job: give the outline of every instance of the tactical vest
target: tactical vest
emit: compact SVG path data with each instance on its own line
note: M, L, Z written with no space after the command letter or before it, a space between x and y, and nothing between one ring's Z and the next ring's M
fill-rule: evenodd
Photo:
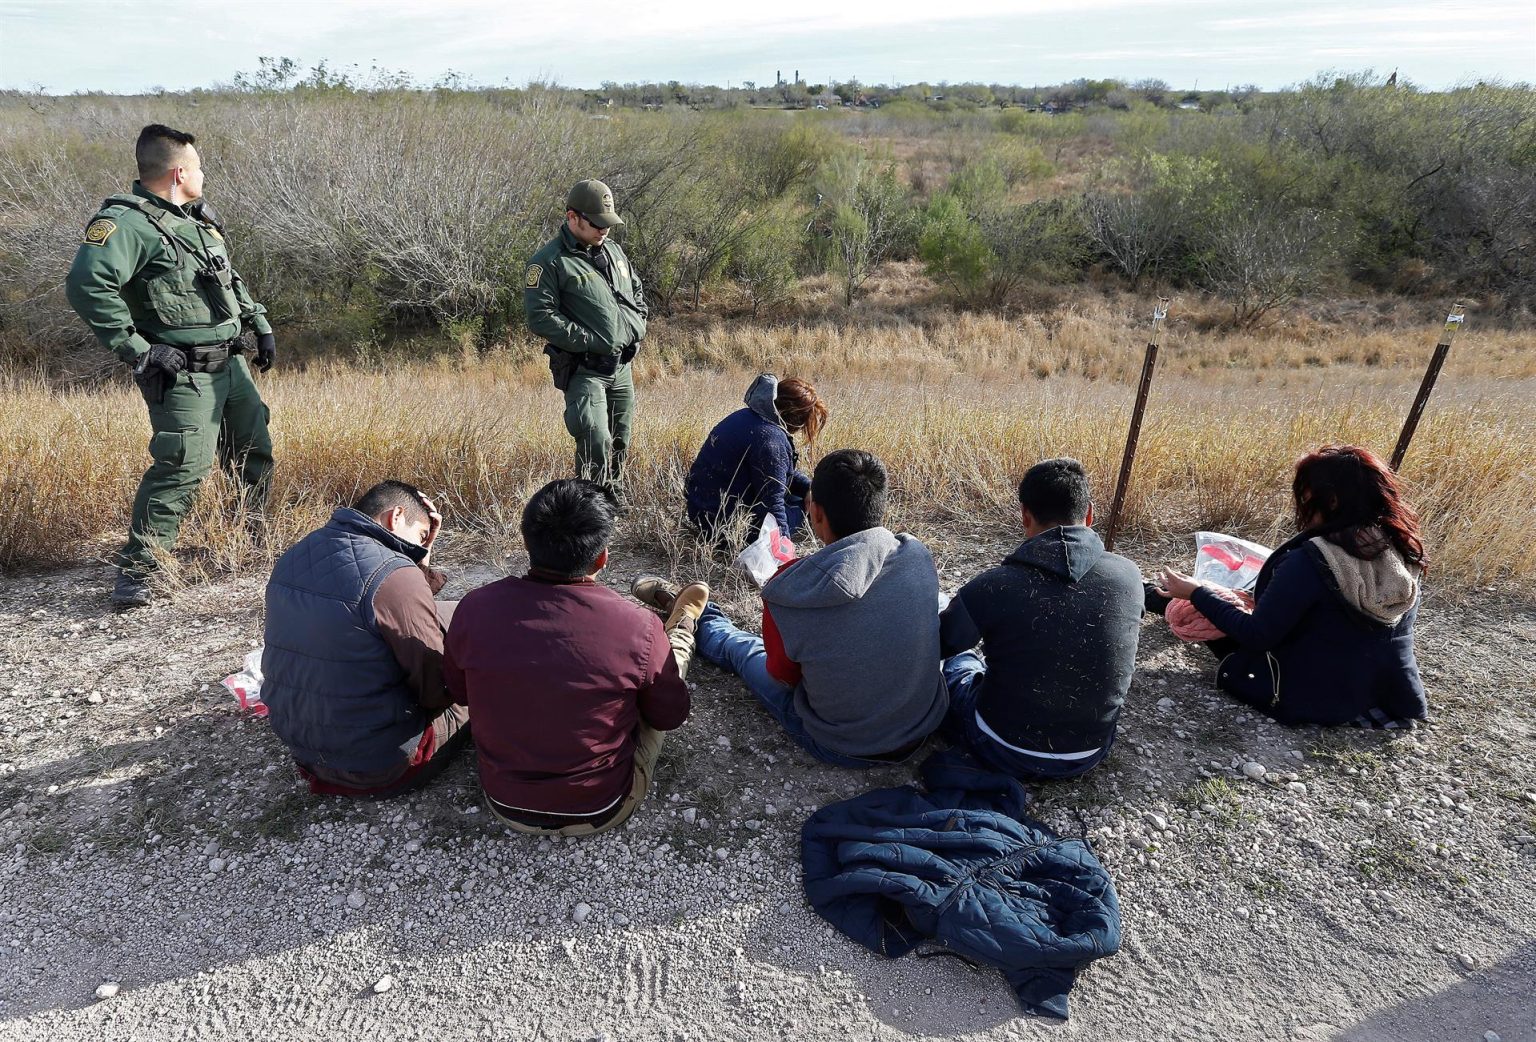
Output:
M148 220L175 257L175 268L144 281L146 303L159 324L168 329L208 327L239 320L241 308L234 288L238 279L220 245L217 250L204 243L194 245L171 228L164 210L152 201L136 195L120 194L104 199L102 210L115 206L127 206L136 210ZM187 349L188 368L194 371L218 371L229 358L229 343Z

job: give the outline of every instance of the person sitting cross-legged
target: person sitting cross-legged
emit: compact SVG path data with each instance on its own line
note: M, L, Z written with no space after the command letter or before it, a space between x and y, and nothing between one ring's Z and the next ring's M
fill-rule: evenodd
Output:
M1107 551L1093 529L1089 482L1081 464L1071 459L1050 459L1034 465L1024 476L1018 491L1025 541L1001 563L964 584L941 614L941 633L950 704L945 733L990 766L1020 778L1065 778L1083 774L1104 759L1114 741L1119 714L1131 683L1145 596L1138 568L1131 561ZM980 643L986 658L972 650Z
M697 583L680 591L666 624L595 580L607 565L619 502L612 491L589 480L565 479L548 483L530 498L521 517L521 533L531 562L526 576L504 578L469 593L456 610L446 645L445 674L448 687L474 717L481 786L492 814L517 832L580 837L614 828L630 818L649 790L665 732L681 726L690 712L690 695L684 681L693 649L695 624L710 595L707 586Z
M438 773L469 737L468 713L453 704L443 684L443 630L454 603L433 601L447 579L429 565L442 520L432 502L410 484L386 480L367 491L353 507L337 509L327 525L303 538L278 559L267 587L262 693L271 725L316 793L386 797L421 786Z
M1241 702L1286 724L1344 724L1383 729L1409 728L1428 717L1428 702L1416 659L1414 631L1428 560L1418 517L1392 468L1368 448L1329 444L1301 458L1295 465L1291 489L1298 533L1271 553L1256 578L1251 611L1230 603L1219 590L1170 568L1162 570L1160 586L1147 592L1147 607L1162 614L1170 599L1187 602L1223 635L1205 643L1219 659L1216 686Z
M737 629L715 604L708 605L698 624L698 653L706 659L743 677L750 691L798 744L824 763L862 768L902 761L914 754L943 720L948 698L939 670L938 585L933 558L920 540L882 528L887 484L885 465L871 453L845 448L821 458L812 477L806 515L814 533L826 545L812 555L787 563L763 586L763 637Z

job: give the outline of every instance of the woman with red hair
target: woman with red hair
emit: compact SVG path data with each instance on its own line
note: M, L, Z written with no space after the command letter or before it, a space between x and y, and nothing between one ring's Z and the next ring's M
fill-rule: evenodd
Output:
M1404 500L1397 477L1376 454L1357 446L1326 446L1298 461L1292 485L1298 534L1272 553L1257 579L1252 613L1178 571L1165 568L1157 594L1174 599L1187 599L1227 637L1210 644L1222 656L1217 679L1221 690L1287 724L1358 724L1391 728L1427 718L1427 704L1414 653L1413 632L1422 578L1427 562L1416 514Z

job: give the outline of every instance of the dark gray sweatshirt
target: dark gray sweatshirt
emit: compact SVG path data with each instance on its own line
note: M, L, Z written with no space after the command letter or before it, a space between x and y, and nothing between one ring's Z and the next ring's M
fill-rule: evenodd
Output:
M1022 543L1001 565L982 573L961 588L941 617L943 653L946 658L982 643L988 666L977 703L979 716L1006 743L1030 751L1065 754L1098 750L1112 737L1132 678L1145 597L1139 570L1130 560L1108 552L1092 528L1076 525L1053 528Z
M782 571L764 586L763 599L789 658L800 665L802 675L794 696L794 707L812 738L829 749L852 757L892 752L927 736L938 727L948 707L947 692L939 670L938 582L932 556L919 539L878 527L840 539Z

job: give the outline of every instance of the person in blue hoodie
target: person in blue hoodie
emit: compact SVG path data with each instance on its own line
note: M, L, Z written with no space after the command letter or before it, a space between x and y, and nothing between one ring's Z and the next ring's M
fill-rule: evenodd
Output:
M1140 570L1130 561L1107 551L1093 528L1089 480L1080 462L1066 458L1041 461L1026 473L1017 490L1025 540L1000 564L962 585L940 616L940 630L950 708L944 732L990 767L1020 778L1047 779L1080 776L1107 757L1116 735L1118 718L1131 682L1145 600Z
M744 398L745 406L729 415L710 431L690 469L686 485L686 514L709 541L721 539L731 518L740 509L751 513L749 540L755 539L766 516L773 515L781 532L791 538L805 521L804 499L811 481L799 468L793 437L797 434L812 445L828 419L828 410L810 383L792 377L780 382L773 374L762 374L753 381Z
M824 456L813 471L807 520L824 547L812 555L788 562L763 587L762 637L737 628L712 601L696 626L696 654L742 677L750 691L790 737L819 760L838 766L868 767L902 761L914 755L943 720L947 704L945 684L939 670L938 581L933 559L924 544L910 535L893 533L882 525L888 481L884 465L871 453L846 448Z

